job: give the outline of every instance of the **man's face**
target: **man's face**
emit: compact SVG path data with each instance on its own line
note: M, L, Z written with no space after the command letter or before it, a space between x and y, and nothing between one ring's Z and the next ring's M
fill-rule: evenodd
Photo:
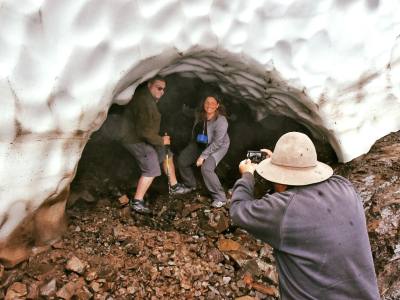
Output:
M163 96L166 86L166 82L161 80L157 80L152 83L149 83L148 87L151 94L156 100L157 101Z

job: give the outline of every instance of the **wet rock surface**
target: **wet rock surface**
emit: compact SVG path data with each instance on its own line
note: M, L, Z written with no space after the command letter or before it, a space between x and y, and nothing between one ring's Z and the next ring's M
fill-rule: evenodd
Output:
M154 184L152 198L149 202L154 214L150 216L131 214L127 196L132 188L107 178L102 169L93 167L91 177L74 186L67 213L69 220L67 233L50 247L41 249L37 255L11 269L4 269L0 264L0 298L11 299L243 299L278 299L278 277L271 247L254 239L244 231L231 225L227 208L215 209L210 207L211 200L202 192L176 197L167 196L166 182L161 179ZM396 132L378 141L368 154L349 163L336 165L335 172L349 178L360 192L363 200L380 290L383 299L400 299L400 241L399 237L400 205L400 158L400 133Z

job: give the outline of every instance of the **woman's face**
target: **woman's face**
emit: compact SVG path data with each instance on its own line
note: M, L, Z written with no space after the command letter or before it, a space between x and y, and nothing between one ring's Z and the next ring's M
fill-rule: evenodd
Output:
M204 109L206 113L210 115L215 113L218 110L219 104L215 98L213 97L207 97L204 103Z

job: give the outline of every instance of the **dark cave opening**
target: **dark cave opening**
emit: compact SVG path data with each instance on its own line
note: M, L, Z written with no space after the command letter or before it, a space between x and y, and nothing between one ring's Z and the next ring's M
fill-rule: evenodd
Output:
M276 142L280 136L289 131L298 131L307 134L313 141L316 147L319 160L328 163L337 162L336 154L325 137L314 137L305 125L292 118L282 114L278 111L268 114L262 120L257 120L255 113L256 108L249 102L241 99L236 96L225 93L215 84L207 83L196 77L189 78L176 73L166 76L168 89L158 104L162 117L160 134L167 132L171 137L172 143L171 148L176 158L190 140L195 112L204 98L211 93L217 93L221 98L227 112L229 124L230 148L227 154L217 167L217 173L224 187L228 190L239 176L238 165L246 156L247 150L258 150L262 148L273 149ZM72 192L85 190L90 194L105 197L109 195L119 196L123 194L132 195L141 172L135 160L124 147L120 141L121 137L127 133L120 131L121 119L125 106L113 104L110 108L107 119L99 130L93 133L82 154L74 181L71 186ZM166 176L159 176L154 182L149 191L150 198L156 197L156 195L168 192ZM200 172L196 172L200 186L202 181ZM179 180L179 172L177 174Z

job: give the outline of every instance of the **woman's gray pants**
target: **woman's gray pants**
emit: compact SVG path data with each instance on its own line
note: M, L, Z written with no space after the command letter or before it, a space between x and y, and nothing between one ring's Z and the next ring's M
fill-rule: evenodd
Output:
M196 179L193 171L192 166L197 160L202 152L202 151L195 142L190 142L180 154L178 158L178 166L181 177L184 184L189 187L196 187ZM201 167L201 171L204 182L206 187L210 193L213 200L226 201L226 195L224 189L223 189L218 177L215 172L216 164L215 159L210 155L203 163Z

